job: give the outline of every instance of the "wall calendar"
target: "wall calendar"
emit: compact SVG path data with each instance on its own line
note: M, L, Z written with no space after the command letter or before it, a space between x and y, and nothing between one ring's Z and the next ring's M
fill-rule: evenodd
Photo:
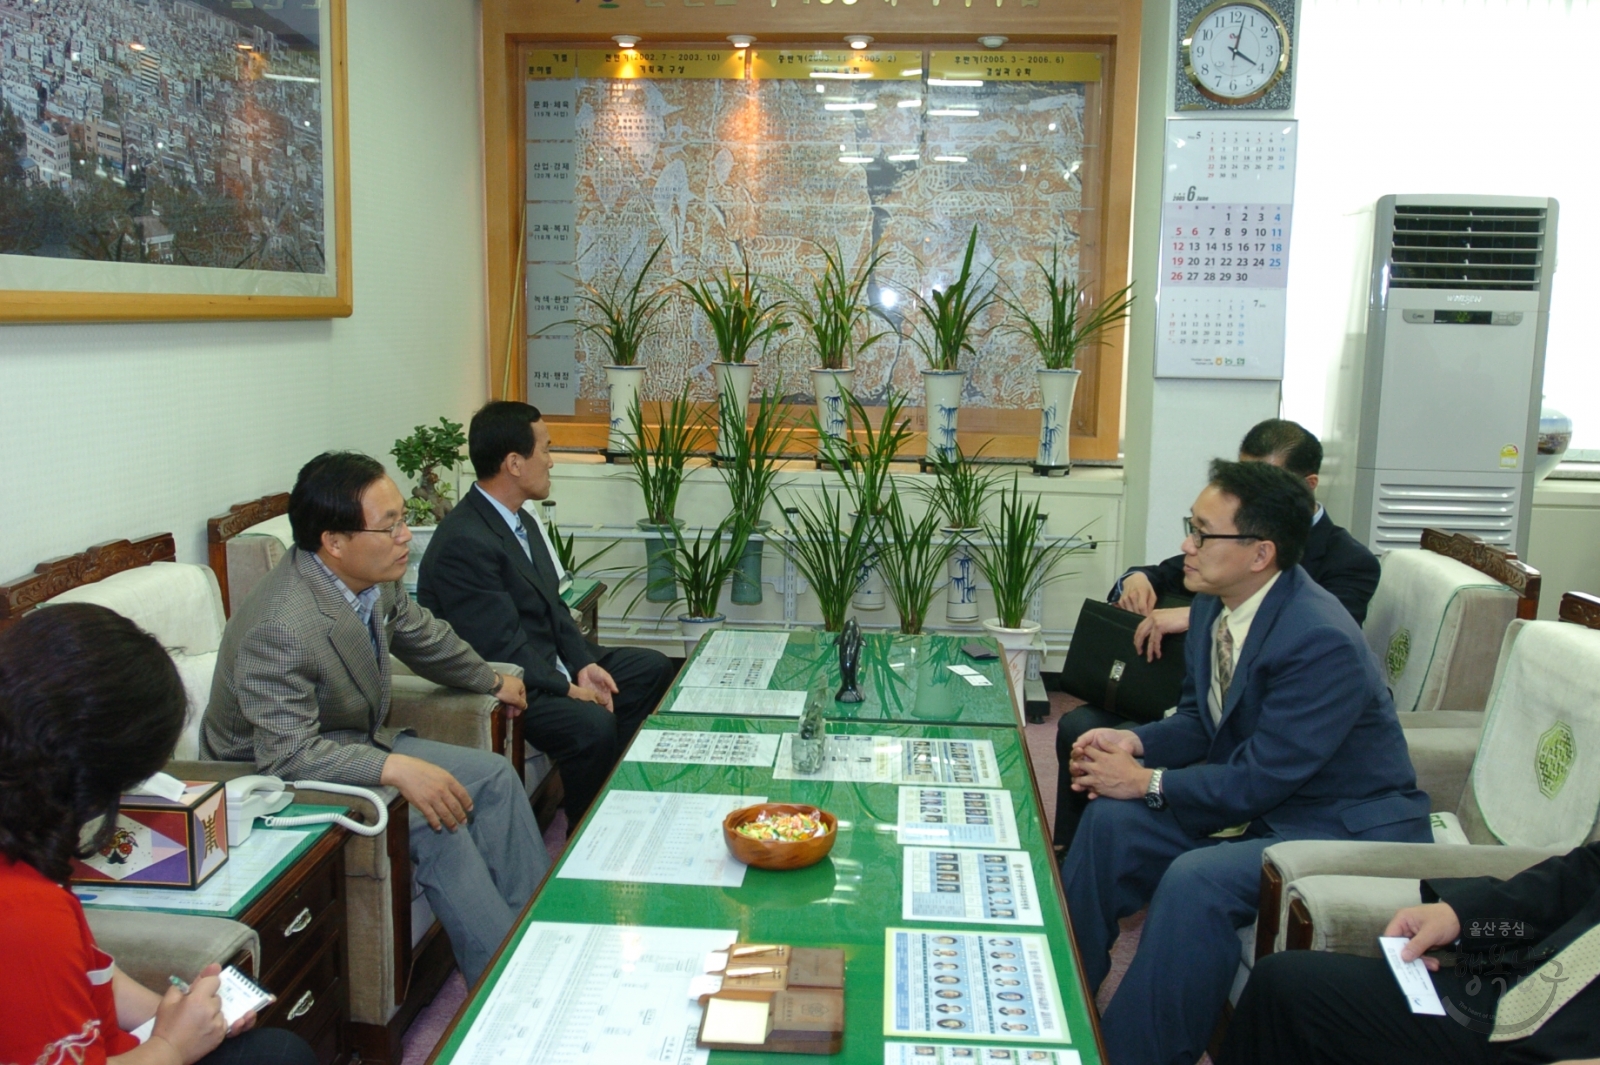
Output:
M1184 120L1168 120L1164 161L1161 262L1155 368L1158 377L1280 380L1283 368L1286 282L1294 181L1296 123L1292 120Z

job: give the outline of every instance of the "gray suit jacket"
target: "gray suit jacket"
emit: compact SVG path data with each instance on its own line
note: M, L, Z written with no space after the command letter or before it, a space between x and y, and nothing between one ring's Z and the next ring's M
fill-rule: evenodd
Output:
M373 613L381 622L377 653L366 626L313 556L294 547L236 609L225 629L201 734L202 758L253 761L260 770L291 780L319 780L365 785L377 784L396 729L384 727L391 693L390 651L421 676L439 684L487 693L497 684L494 670L444 623L410 600L399 580L382 586Z

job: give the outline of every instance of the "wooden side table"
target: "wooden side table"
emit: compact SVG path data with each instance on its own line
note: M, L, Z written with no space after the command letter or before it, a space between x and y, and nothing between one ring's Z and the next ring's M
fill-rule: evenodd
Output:
M302 1036L313 1048L321 1065L334 1065L349 1058L344 1032L349 1019L345 883L343 849L348 832L333 825L236 919L255 929L262 943L256 981L278 999L257 1018L260 1026L286 1028Z

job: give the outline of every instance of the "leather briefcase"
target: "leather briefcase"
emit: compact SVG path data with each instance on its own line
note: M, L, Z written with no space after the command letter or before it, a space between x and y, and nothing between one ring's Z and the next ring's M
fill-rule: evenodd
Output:
M1161 657L1150 663L1134 649L1133 636L1144 617L1103 601L1085 600L1070 642L1062 675L1063 690L1100 708L1139 724L1157 720L1178 703L1184 676L1184 647L1186 634L1169 634L1162 639Z

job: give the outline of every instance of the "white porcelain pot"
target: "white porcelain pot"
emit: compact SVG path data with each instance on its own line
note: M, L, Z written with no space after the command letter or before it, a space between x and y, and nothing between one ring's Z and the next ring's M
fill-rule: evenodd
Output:
M946 621L953 624L976 624L979 619L978 592L978 570L969 547L957 529L947 528L943 532L949 537L957 541L957 545L948 562L949 581L946 606Z
M853 391L854 368L846 368L835 370L813 367L810 371L815 399L818 424L824 434L837 439L844 435L847 424L845 394Z
M606 365L605 369L608 390L609 428L607 450L614 453L622 453L628 451L628 437L631 431L630 411L643 386L645 367L639 366Z
M925 392L927 431L926 458L933 459L939 457L954 458L957 446L957 424L961 395L966 379L966 371L958 371L922 370Z
M876 566L877 556L876 544L874 544L861 568L857 588L851 601L856 610L869 611L883 610L886 606L888 601L885 587ZM857 520L858 514L852 511L849 516L852 521Z
M719 614L712 618L694 618L687 615L679 615L678 620L684 641L685 658L691 654L704 636L723 627L726 619L725 615Z
M1041 397L1041 414L1040 439L1035 465L1051 474L1063 474L1070 470L1070 427L1072 406L1081 371L1074 369L1053 370L1039 367L1037 376Z
M990 618L983 622L984 629L999 642L1006 661L1009 679L1019 707L1023 705L1025 684L1030 651L1040 649L1038 641L1042 625L1038 622L1025 620L1020 628L1003 627L997 618Z
M732 455L734 434L745 432L745 418L757 365L751 362L739 363L725 363L718 361L712 363L712 370L719 397L730 390L741 416L737 425L723 424L720 414L720 397L719 404L717 454L723 456Z
M404 585L409 595L415 600L421 562L432 537L438 528L435 524L427 526L410 527L412 539L409 545L409 555L406 573L404 579Z

